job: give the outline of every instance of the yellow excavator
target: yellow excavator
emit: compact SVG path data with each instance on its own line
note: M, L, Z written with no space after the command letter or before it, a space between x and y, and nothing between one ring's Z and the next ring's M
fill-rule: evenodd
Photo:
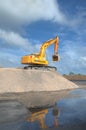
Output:
M53 44L54 44L54 55L52 56L52 60L55 61L59 61L60 58L58 54L58 45L59 41L58 37L53 38L55 39L51 39L47 41L45 41L42 45L40 49L40 52L36 54L32 54L23 56L21 60L22 65L23 64L25 64L30 65L23 68L28 69L30 66L30 68L37 67L38 68L43 67L47 66L45 67L49 68L48 64L48 60L47 62L45 52L48 47Z

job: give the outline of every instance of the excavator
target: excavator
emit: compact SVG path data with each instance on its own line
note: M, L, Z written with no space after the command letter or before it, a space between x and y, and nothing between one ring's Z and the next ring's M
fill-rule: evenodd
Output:
M55 61L59 61L60 59L59 55L58 54L58 48L59 38L57 36L53 39L51 39L49 40L44 42L41 47L40 50L40 52L35 54L31 54L23 56L21 60L21 64L26 64L29 66L25 66L24 69L32 68L30 69L34 68L38 69L39 68L54 68L50 66L48 66L48 60L46 59L46 55L45 54L46 50L50 45L54 44L54 55L52 56L52 60Z

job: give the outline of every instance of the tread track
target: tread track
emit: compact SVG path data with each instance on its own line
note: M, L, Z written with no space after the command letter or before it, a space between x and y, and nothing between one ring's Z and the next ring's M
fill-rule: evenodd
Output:
M33 70L31 69L38 70L48 70L53 71L51 70L57 71L57 68L53 66L47 66L35 65L28 65L30 66L25 66L24 69L29 69Z

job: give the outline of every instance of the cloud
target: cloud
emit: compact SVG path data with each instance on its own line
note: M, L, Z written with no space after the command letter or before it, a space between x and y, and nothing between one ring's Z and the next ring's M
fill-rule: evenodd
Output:
M63 44L63 45L60 50L61 62L58 62L57 67L60 73L67 73L72 72L77 73L81 73L85 74L86 72L85 73L86 67L86 47L79 42L81 41L72 41L74 40L70 41L66 41L66 39Z
M84 26L86 27L85 20L86 22L86 9L82 10L84 9L80 10L78 9L76 12L78 13L75 13L75 16L74 14L72 19L69 20L71 20L70 23L71 26L77 29L77 27L80 29ZM83 26L82 25L83 23Z
M13 54L6 51L4 52L2 49L0 52L0 66L5 67L12 67L20 65L20 56L18 55Z
M25 45L27 48L28 44L30 44L29 40L25 38L24 38L19 34L11 31L7 31L0 29L0 39L6 44L10 46L24 47Z
M25 50L25 51L29 51L30 52L28 53L33 52L37 50L38 50L40 45L38 41L34 40L29 40L28 38L24 38L23 36L18 33L12 32L13 31L8 31L0 29L0 37L1 43L0 47L6 48L10 48L10 47L14 49L16 47L18 50L19 48Z
M59 2L56 0L25 0L0 0L0 28L6 29L10 30L9 29L17 30L17 29L22 27L23 25L27 25L34 22L42 20L50 21L64 25L69 26L75 27L79 25L83 22L85 22L86 11L85 9L83 10L77 8L77 11L78 13L73 14L71 19L70 15L63 12L62 11L60 7ZM67 15L67 18L66 16Z
M22 56L23 55L32 53L39 52L39 50L40 42L35 40L30 39L32 40L27 39L29 38L24 38L23 36L18 33L12 31L8 31L0 29L0 50L1 48L0 53L0 66L9 67L7 66L11 67L14 66L12 67L20 65L20 60Z
M0 27L5 28L9 28L7 29L11 28L14 29L12 28L18 27L22 25L27 24L38 21L39 20L50 20L55 21L59 23L64 23L65 21L65 17L64 15L59 8L59 6L56 0L28 0L0 0Z
M60 24L58 28L58 32L61 36L61 39L64 39L63 44L61 47L60 51L61 57L61 62L58 62L58 66L56 63L56 65L58 69L61 73L63 72L65 73L71 71L76 71L82 70L83 73L86 65L86 56L85 58L86 49L83 45L84 43L85 45L85 32L86 34L85 25L85 18L86 10L77 10L78 13L76 13L72 15L73 17L71 18L69 13L66 18L66 16L65 12L62 12L60 8L59 2L56 0L9 0L0 0L0 49L5 48L5 51L0 52L1 57L0 58L4 65L5 64L9 61L9 65L18 63L19 62L19 58L17 61L12 58L17 59L17 56L18 52L22 53L18 56L25 54L39 52L40 45L40 41L36 41L30 37L24 37L25 35L25 33L23 37L21 30L19 32L18 30L22 28L23 28L24 32L26 32L24 26L29 25L29 27L31 23L36 22L42 20L47 21L51 21L55 23ZM70 37L64 34L69 33L71 33L72 28L74 33L77 33L77 40L75 41ZM50 58L51 53L50 55L49 53L49 61L51 61ZM62 30L59 33L60 27ZM8 53L7 49L11 50ZM14 53L14 49L16 52L15 54L11 54ZM65 40L67 39L71 39L72 40ZM66 32L64 31L65 29L66 31ZM62 26L65 25L67 26ZM49 63L52 64L54 63ZM67 27L68 25L68 29Z

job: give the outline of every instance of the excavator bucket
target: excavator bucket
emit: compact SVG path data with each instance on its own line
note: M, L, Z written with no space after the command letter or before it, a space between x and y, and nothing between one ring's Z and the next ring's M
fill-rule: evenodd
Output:
M60 56L59 55L55 55L55 54L52 56L52 60L55 61L59 61L60 60Z

